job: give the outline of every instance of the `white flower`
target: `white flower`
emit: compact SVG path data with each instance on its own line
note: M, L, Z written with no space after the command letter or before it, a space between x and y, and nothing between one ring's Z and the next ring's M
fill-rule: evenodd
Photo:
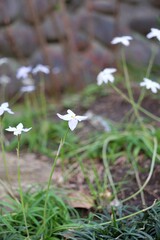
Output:
M10 127L9 125L9 128L5 129L6 131L13 132L13 134L17 136L17 135L21 135L22 132L27 132L32 128L23 128L23 124L21 123L20 123L15 127Z
M22 92L30 92L35 91L35 86L33 85L30 85L26 86L22 86L20 90Z
M43 64L39 64L34 68L33 68L32 72L33 74L37 74L38 72L42 72L46 74L48 74L50 71L48 67L49 66L41 65Z
M158 91L160 88L160 84L151 80L147 78L142 79L144 80L144 81L140 83L140 86L144 87L145 85L146 89L152 89L150 90L154 93L157 93L157 89Z
M0 107L0 116L1 116L5 113L3 112L8 112L10 114L14 114L14 112L12 112L10 108L9 109L9 105L8 102L4 102L6 103L2 103Z
M31 71L31 66L26 67L24 66L20 67L17 71L16 77L19 79L22 78L27 78L28 77L28 73L32 72Z
M8 63L8 59L4 57L5 58L0 58L0 65L2 65L6 63Z
M97 84L100 85L104 82L105 83L107 84L109 82L114 82L114 77L112 73L116 72L117 70L114 68L107 68L105 69L98 74L97 79Z
M33 79L29 77L22 79L22 81L23 85L28 86L29 85L33 85L34 83Z
M126 46L129 46L130 42L130 40L134 39L130 36L123 36L121 37L115 37L111 42L112 44L116 44L120 43Z
M66 115L62 115L58 113L57 114L58 117L63 120L68 121L69 128L70 128L72 132L76 127L78 123L78 121L82 121L87 119L87 116L79 116L77 115L69 109L68 108L67 113Z
M2 75L0 78L0 84L6 86L9 82L10 84L11 79L6 75Z
M147 38L150 38L148 39L155 37L160 41L160 30L155 28L151 28L151 32L147 34Z

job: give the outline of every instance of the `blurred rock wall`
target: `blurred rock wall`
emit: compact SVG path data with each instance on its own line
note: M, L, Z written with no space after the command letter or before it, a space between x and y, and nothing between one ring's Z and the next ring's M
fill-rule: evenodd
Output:
M16 69L22 65L30 65L34 66L39 63L42 63L50 66L51 72L48 83L48 90L54 91L58 91L68 86L75 86L79 88L83 87L87 83L92 82L96 80L96 75L101 69L115 65L116 58L118 58L120 49L110 44L114 36L131 35L135 38L126 50L127 61L138 63L138 65L146 66L151 55L151 48L155 46L157 53L155 62L159 67L160 63L160 54L159 43L154 40L149 40L145 37L152 27L160 28L160 0L79 0L0 0L0 57L7 57L10 61L10 65L5 67L1 66L0 69L1 73L4 71L11 75L13 80L16 73Z

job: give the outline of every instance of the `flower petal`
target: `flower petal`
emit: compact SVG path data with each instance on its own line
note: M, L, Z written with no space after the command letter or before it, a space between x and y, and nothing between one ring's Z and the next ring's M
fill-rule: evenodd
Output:
M3 108L8 108L9 105L8 102L4 102L6 103L2 103L1 106Z
M71 120L72 119L70 115L71 114L62 115L58 113L57 112L57 116L61 119L67 121Z
M77 114L76 118L78 121L82 121L87 119L89 117L85 116L78 116Z
M5 129L6 131L13 132L17 130L15 127L10 127L9 125L9 128Z
M71 119L72 120L69 120L68 124L70 129L71 129L72 132L76 127L78 123L78 120L76 119Z
M16 128L16 129L21 130L23 129L23 124L21 123L19 123Z
M75 116L75 113L69 109L68 108L67 113L70 114L68 115Z
M23 132L27 132L31 130L32 128L33 127L29 128L23 128L22 130Z

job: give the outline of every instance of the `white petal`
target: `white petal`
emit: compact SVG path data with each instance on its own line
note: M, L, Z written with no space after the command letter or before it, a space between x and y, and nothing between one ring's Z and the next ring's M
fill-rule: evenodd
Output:
M17 136L17 135L21 135L21 130L16 129L13 134Z
M9 106L8 102L4 102L6 103L2 103L1 106L3 108L7 108Z
M74 112L69 109L68 108L67 113L72 116L76 116Z
M67 121L71 120L72 119L70 115L71 114L62 115L58 113L57 112L57 116L61 119Z
M89 117L85 116L78 116L77 114L76 118L78 121L82 121L87 119Z
M11 114L14 114L13 110L12 112L11 109L7 108L6 108L6 111Z
M16 128L18 130L22 130L23 128L23 124L21 123L19 123Z
M4 114L4 109L0 107L0 116Z
M6 131L13 132L17 130L15 127L10 127L9 125L9 128L5 129Z
M33 127L29 128L23 128L22 130L23 132L27 132L31 130L32 128Z
M78 123L78 120L76 119L71 119L72 120L69 120L68 124L70 129L71 129L72 132L76 127Z

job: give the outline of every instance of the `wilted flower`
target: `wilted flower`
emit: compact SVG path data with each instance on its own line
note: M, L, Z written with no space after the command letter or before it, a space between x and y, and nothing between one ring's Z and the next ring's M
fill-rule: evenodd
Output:
M2 65L6 63L8 63L8 59L4 57L5 58L0 58L0 65Z
M12 112L10 108L9 109L9 105L8 102L4 102L6 103L2 103L0 107L0 116L1 116L5 113L3 112L8 112L10 114L14 114L14 112Z
M6 75L2 75L0 78L0 84L4 86L8 84L8 82L9 84L11 79Z
M35 86L33 85L25 85L27 86L22 86L20 90L22 92L30 92L35 91Z
M144 87L145 85L146 89L150 89L153 93L157 93L157 92L160 88L160 84L151 80L147 78L142 79L144 80L144 81L140 83L140 86Z
M41 65L43 64L39 64L34 68L33 68L32 72L33 74L37 74L38 72L42 72L46 74L48 74L50 71L48 67L49 66Z
M30 67L32 66L26 66L28 67L23 66L21 67L17 70L16 78L17 76L18 79L23 78L27 78L29 73L30 73L32 68Z
M17 135L21 135L22 132L27 132L33 127L29 128L23 128L23 124L21 123L20 123L15 127L10 127L9 125L9 128L5 129L6 131L13 132L13 134L17 136Z
M130 36L123 36L121 37L115 37L111 42L112 44L116 44L120 43L126 46L129 46L130 42L130 40L134 39Z
M155 37L160 41L160 30L155 28L151 28L151 32L147 34L147 38L150 38L148 39Z
M105 83L107 84L109 82L114 82L114 77L112 73L116 72L117 70L114 68L107 68L105 69L98 74L97 79L97 84L100 85L104 82Z
M87 116L79 116L77 115L69 109L68 108L67 113L66 115L62 115L58 113L57 114L58 117L63 120L68 121L69 128L70 128L72 132L76 127L79 121L82 121L87 119Z

